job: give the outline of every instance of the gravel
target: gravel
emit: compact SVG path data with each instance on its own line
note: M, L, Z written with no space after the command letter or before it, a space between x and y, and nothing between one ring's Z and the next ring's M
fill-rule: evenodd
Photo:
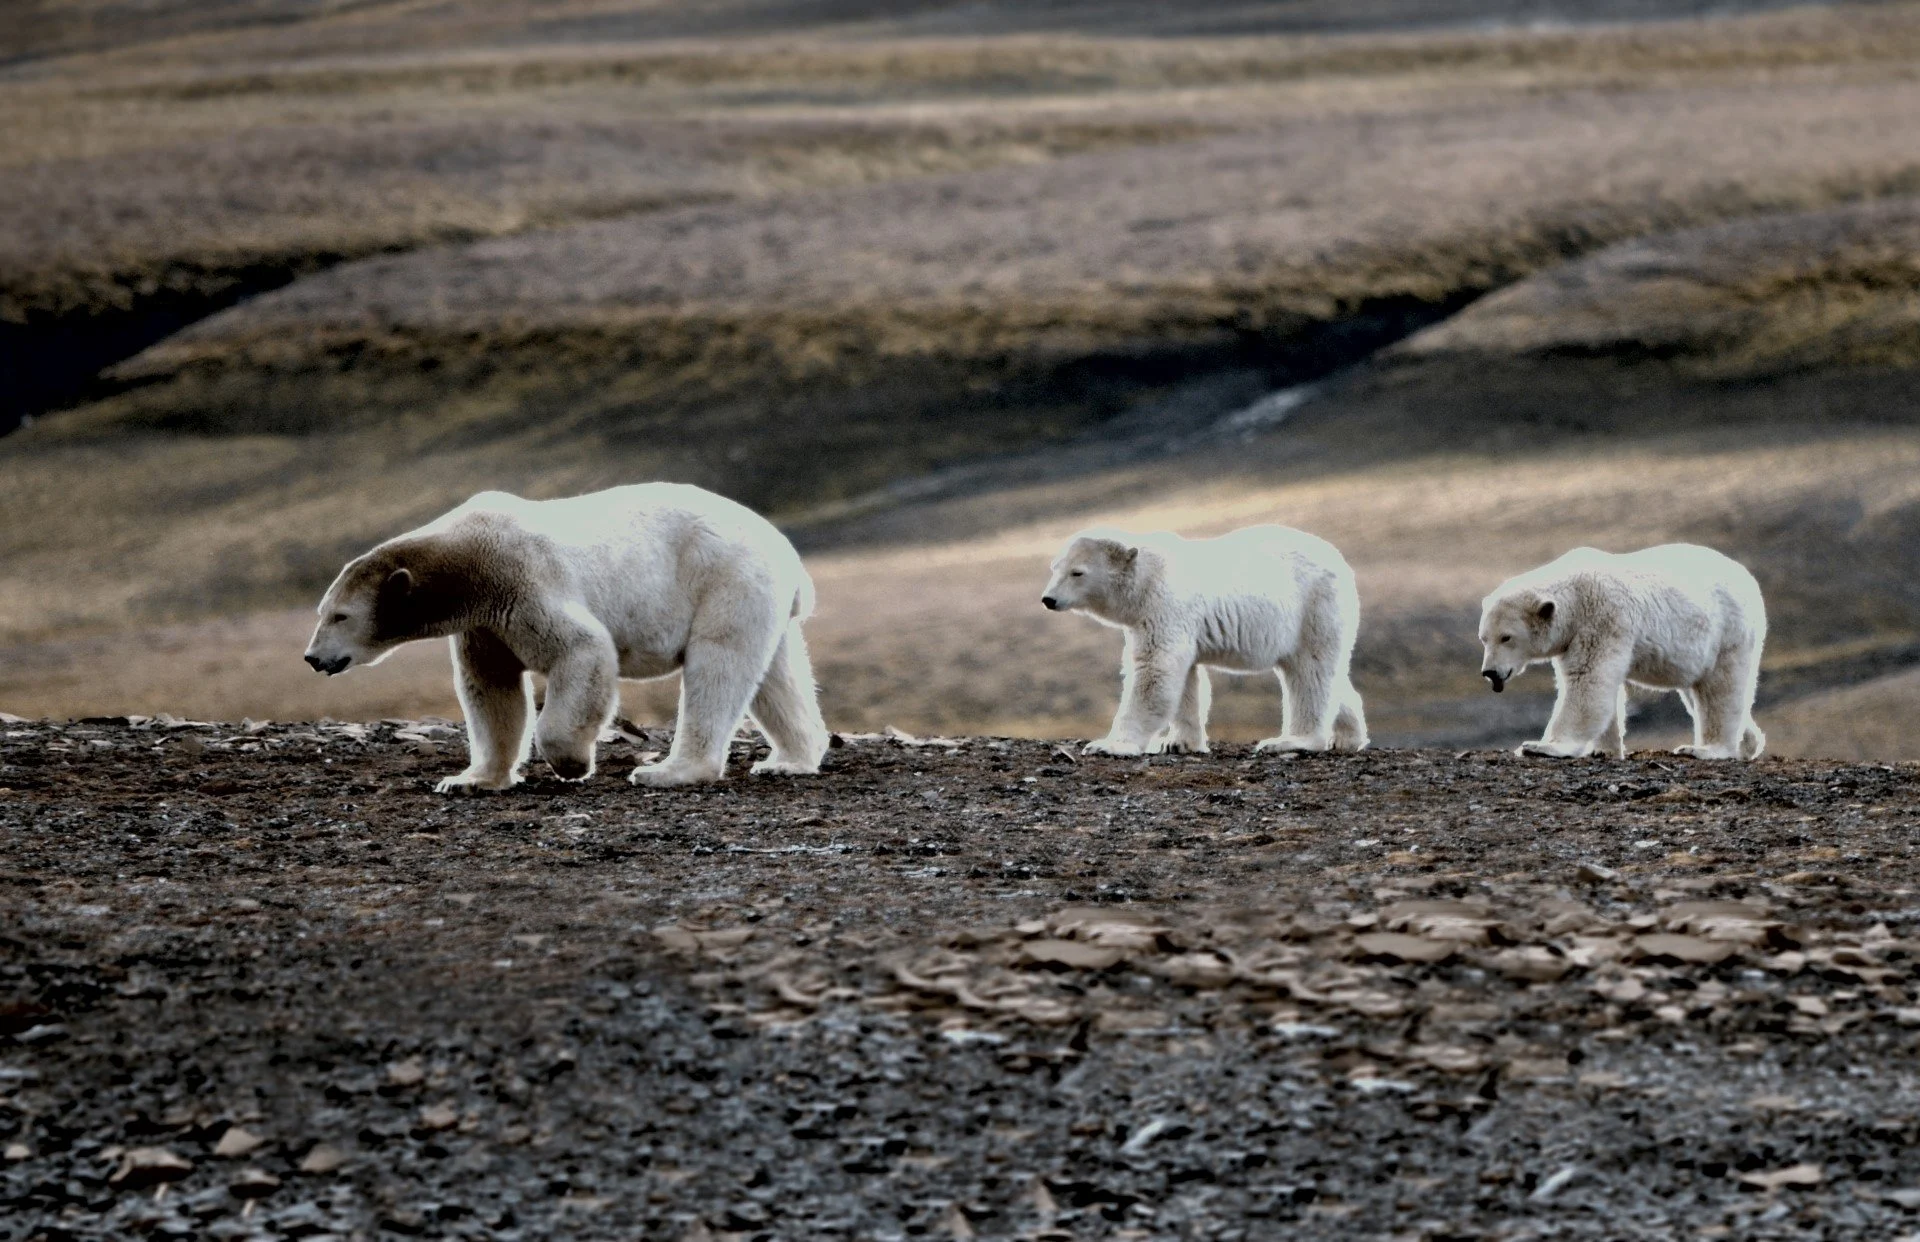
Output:
M464 760L459 731L442 723L223 725L135 718L0 727L0 1238L1458 1238L1896 1238L1920 1229L1916 861L1920 768L1769 760L1716 766L1659 755L1546 764L1493 753L1402 751L1281 761L1228 745L1207 756L1113 760L1033 741L854 736L809 780L747 779L744 741L727 785L685 792L639 791L617 778L666 736L652 729L601 746L605 769L583 786L536 776L510 795L446 800L429 789Z

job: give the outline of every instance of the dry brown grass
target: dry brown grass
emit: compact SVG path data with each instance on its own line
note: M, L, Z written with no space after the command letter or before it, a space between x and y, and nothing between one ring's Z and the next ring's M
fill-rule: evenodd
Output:
M1286 129L944 179L677 212L339 268L204 323L127 368L158 381L10 438L0 462L0 584L8 587L0 634L153 621L294 601L349 551L487 485L551 494L664 474L722 488L788 517L979 451L1055 441L1126 407L1128 385L1081 380L1088 358L1158 357L1171 375L1283 349L1291 331L1378 296L1439 299L1552 263L1566 248L1767 205L1788 206L1901 185L1912 149L1884 123L1909 103L1905 88L1687 94L1685 101L1577 96L1535 114L1480 108L1446 118L1310 117ZM1732 293L1749 337L1792 297ZM96 568L88 582L50 596L32 585L77 559ZM1618 327L1657 332L1664 303L1645 297ZM1906 315L1900 264L1891 264L1877 307ZM1832 126L1861 126L1859 143L1833 143ZM50 496L65 497L57 524L44 520ZM1663 187L1652 201L1617 187Z
M1574 32L1493 32L1317 38L1164 39L1068 38L704 41L670 44L514 45L530 14L520 5L469 6L462 12L384 4L290 26L246 28L55 61L0 77L0 104L13 120L0 139L0 316L122 302L147 282L187 284L251 259L294 263L303 254L350 255L506 233L678 204L993 166L1333 111L1418 116L1496 98L1503 108L1583 88L1638 92L1741 86L1764 91L1907 80L1920 50L1920 7L1900 5Z
M1463 314L1396 347L1396 356L1433 358L1456 354L1510 358L1611 357L1637 363L1660 360L1682 375L1730 379L1833 366L1920 367L1920 199L1907 198L1821 213L1770 215L1645 239L1548 273L1485 298Z
M660 315L741 320L786 312L820 322L844 313L916 312L938 331L956 306L1018 334L1051 317L1093 342L1153 320L1257 329L1293 314L1327 318L1362 297L1489 287L1609 241L1767 210L1783 210L1913 190L1920 168L1903 124L1920 106L1920 82L1866 85L1792 84L1687 90L1484 101L1435 115L1422 99L1388 114L1283 110L1243 132L1005 169L643 216L344 267L204 324L150 359L150 370L288 331L340 333L512 331L513 324L651 329Z
M262 116L246 103L194 125L150 125L141 107L131 122L62 104L37 116L11 150L0 150L0 218L9 224L0 246L0 318L124 307L156 289L214 289L248 263L310 268L347 257L517 233L569 223L834 186L1041 161L1072 153L1188 139L1206 128L1196 121L1059 116L892 123L804 119L672 125L623 109L515 107L461 108L444 101L397 115Z
M1628 79L1641 86L1650 75L1728 73L1839 66L1908 72L1920 48L1920 25L1906 9L1860 12L1811 10L1743 19L1736 24L1695 22L1550 33L1520 30L1326 37L1244 37L1231 39L1019 38L919 38L915 40L694 42L486 49L451 57L429 53L247 70L197 69L194 56L143 60L143 80L95 88L91 98L189 101L267 95L378 97L404 93L501 94L609 84L665 97L673 103L847 102L964 96L1023 97L1225 88L1343 78L1468 78L1477 83L1563 87Z
M1770 750L1780 754L1891 762L1920 760L1920 669L1809 697L1769 714L1766 725Z

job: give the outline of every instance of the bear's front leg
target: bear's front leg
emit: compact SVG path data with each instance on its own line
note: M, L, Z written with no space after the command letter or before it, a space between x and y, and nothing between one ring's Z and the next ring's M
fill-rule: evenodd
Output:
M1614 658L1582 661L1582 666L1574 669L1562 661L1555 661L1558 689L1556 704L1542 740L1521 744L1516 753L1526 757L1573 758L1589 755L1615 719L1629 661L1624 655Z
M557 776L564 780L584 780L593 774L598 737L616 713L618 693L618 658L610 635L597 623L573 627L565 636L563 650L549 668L546 699L536 723L535 737L540 753Z
M519 782L528 751L531 701L525 666L505 643L489 631L475 630L453 635L450 641L457 693L467 725L470 762L467 770L436 783L436 793L455 793L506 789Z
M1188 754L1203 754L1209 751L1206 722L1210 707L1210 682L1205 667L1196 661L1189 670L1173 720L1165 734L1153 741L1152 750L1157 753Z
M1183 648L1169 649L1147 643L1129 630L1123 655L1123 689L1121 703L1107 737L1088 742L1082 749L1087 753L1129 756L1146 754L1155 737L1168 728L1194 663L1195 653Z

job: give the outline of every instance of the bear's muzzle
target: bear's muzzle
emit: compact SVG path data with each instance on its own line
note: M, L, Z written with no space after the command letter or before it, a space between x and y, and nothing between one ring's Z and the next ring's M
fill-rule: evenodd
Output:
M329 676L335 675L345 670L352 661L351 655L341 655L328 660L312 653L307 653L304 659L313 669Z

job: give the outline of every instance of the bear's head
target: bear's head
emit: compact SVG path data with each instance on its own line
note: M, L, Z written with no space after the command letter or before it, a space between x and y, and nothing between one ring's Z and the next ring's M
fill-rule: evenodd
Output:
M1123 611L1121 604L1130 592L1141 549L1120 536L1089 532L1075 537L1052 565L1050 581L1040 601L1047 609L1057 611L1082 611L1104 619L1113 619Z
M1494 693L1503 691L1505 683L1520 674L1530 664L1551 658L1565 649L1561 634L1565 611L1553 597L1533 589L1497 594L1485 598L1478 635L1483 647L1482 676L1488 680Z
M326 593L318 608L319 620L304 657L314 669L332 676L356 665L377 664L401 644L417 639L445 636L456 631L471 594L455 566L428 545L386 544L347 564Z

